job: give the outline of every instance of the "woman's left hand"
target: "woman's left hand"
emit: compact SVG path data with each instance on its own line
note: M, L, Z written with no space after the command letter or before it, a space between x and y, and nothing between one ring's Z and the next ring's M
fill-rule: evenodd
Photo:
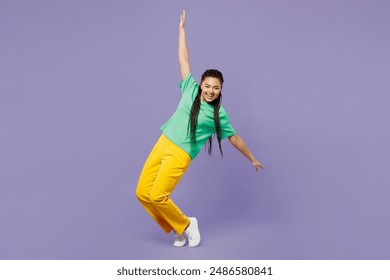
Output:
M261 163L256 160L254 160L253 159L252 164L256 170L257 173L258 169L259 168L264 169L264 167Z

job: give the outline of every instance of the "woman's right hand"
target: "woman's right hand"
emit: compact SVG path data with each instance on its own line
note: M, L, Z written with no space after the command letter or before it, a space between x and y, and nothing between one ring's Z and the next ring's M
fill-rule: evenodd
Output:
M181 15L180 16L180 21L179 28L184 28L185 24L185 10L183 10Z

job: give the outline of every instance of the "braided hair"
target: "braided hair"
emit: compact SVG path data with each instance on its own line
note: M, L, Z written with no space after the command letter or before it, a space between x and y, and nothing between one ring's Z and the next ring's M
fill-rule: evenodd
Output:
M202 74L201 81L198 88L198 92L192 105L190 113L189 124L190 139L193 144L197 143L196 142L196 130L200 108L201 102L201 92L202 92L200 84L204 81L205 78L210 77L217 78L220 82L222 87L224 81L223 76L221 72L215 69L208 69ZM222 92L216 99L209 103L214 106L214 121L216 130L215 134L217 138L220 152L222 157L223 155L221 143L221 130L219 118L219 112L220 106L222 99ZM208 140L209 147L208 148L208 152L211 156L212 150L213 134Z

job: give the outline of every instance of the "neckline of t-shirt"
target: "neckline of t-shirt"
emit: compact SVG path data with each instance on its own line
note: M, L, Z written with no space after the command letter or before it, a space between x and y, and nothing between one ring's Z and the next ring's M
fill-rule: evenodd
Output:
M208 102L201 100L201 103L208 105L208 106L213 108L214 106L213 105L208 103Z

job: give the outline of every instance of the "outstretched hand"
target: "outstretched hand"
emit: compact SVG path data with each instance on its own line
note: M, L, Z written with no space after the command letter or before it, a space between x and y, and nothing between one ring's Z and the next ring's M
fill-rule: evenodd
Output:
M256 160L255 159L252 163L252 164L256 170L257 173L258 169L259 168L264 169L264 167L261 163Z
M186 13L184 9L183 8L182 14L180 16L180 21L179 28L184 28L185 24L185 17Z

